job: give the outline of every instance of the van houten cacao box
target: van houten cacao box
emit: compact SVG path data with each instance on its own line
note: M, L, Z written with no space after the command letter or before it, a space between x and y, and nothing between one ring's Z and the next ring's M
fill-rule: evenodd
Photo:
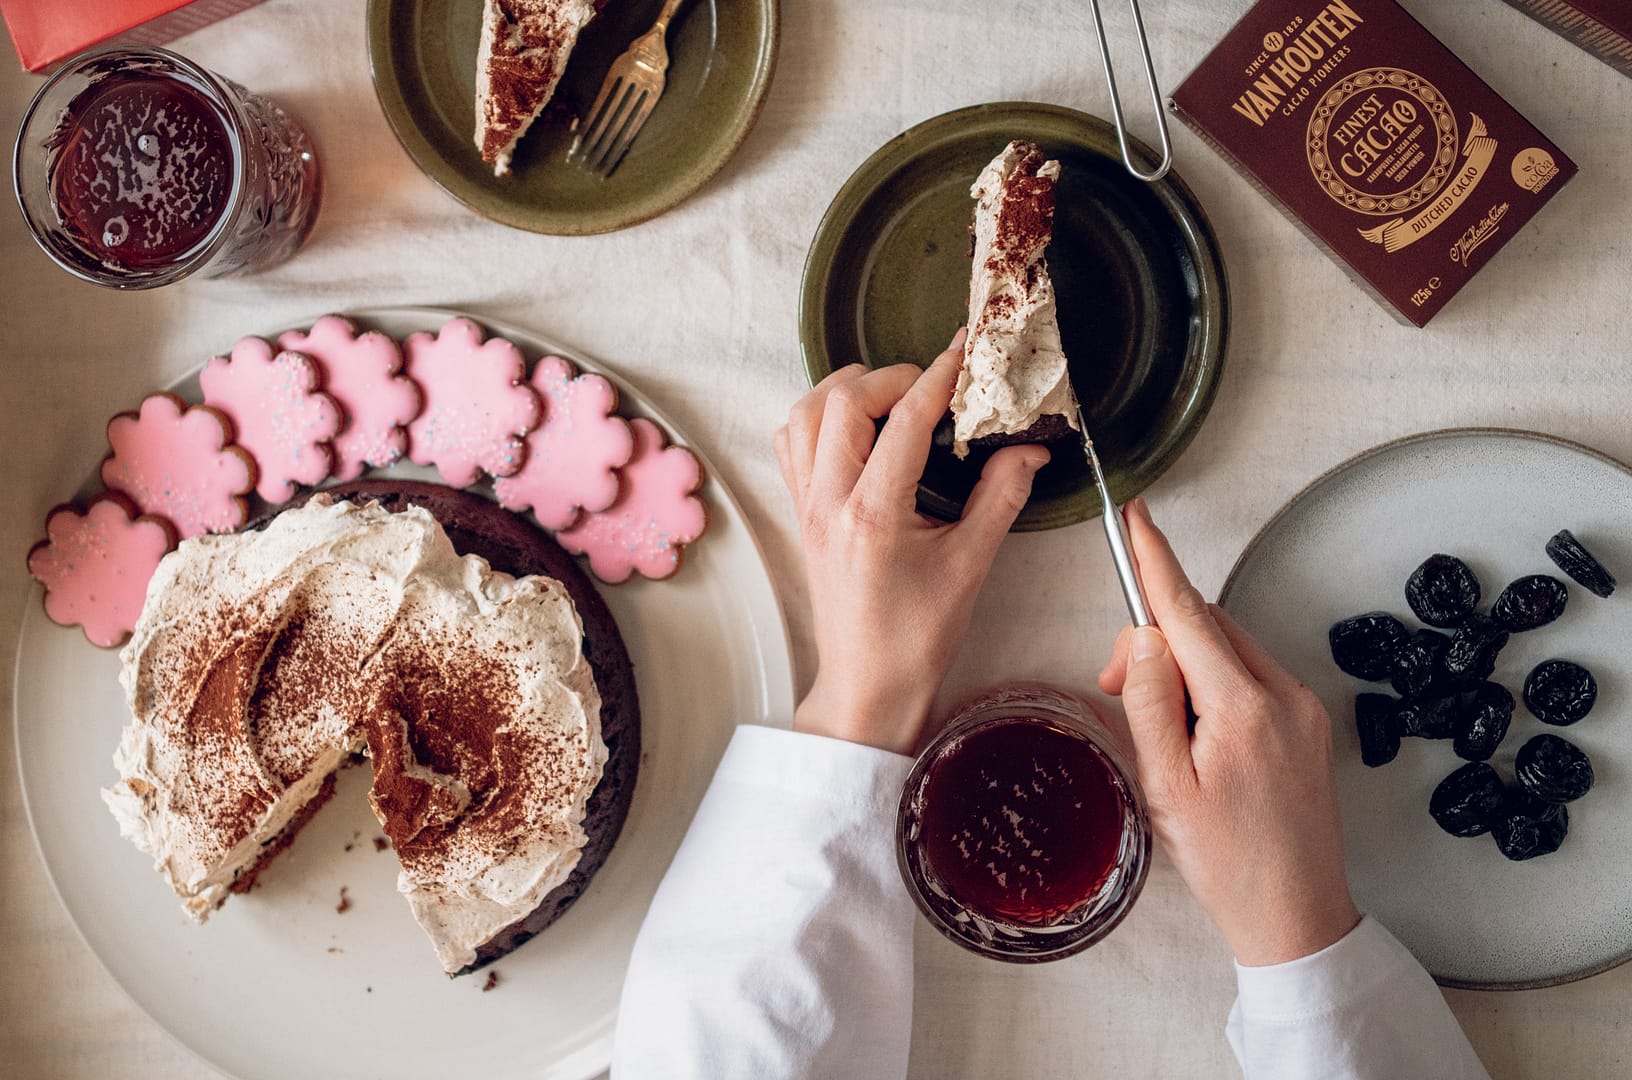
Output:
M1510 5L1524 12L1624 74L1632 77L1632 4L1625 0L1506 0Z
M1263 0L1252 8L1171 97L1176 113L1274 199L1311 235L1410 323L1423 327L1577 171L1574 163L1392 0Z

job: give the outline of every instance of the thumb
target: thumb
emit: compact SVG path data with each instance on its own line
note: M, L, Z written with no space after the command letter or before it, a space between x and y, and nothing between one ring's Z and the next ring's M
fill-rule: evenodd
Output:
M1135 628L1130 636L1126 674L1121 696L1136 751L1140 776L1147 789L1155 791L1169 787L1177 777L1194 777L1194 768L1187 725L1185 690L1181 672L1162 631L1149 626Z
M967 500L958 531L968 536L968 542L975 551L983 552L988 564L1029 497L1035 475L1050 459L1048 449L1035 445L1005 447L993 455L984 467L981 477Z

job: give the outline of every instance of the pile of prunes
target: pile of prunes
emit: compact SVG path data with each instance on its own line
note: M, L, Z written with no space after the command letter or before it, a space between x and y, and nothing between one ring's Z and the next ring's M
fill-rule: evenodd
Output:
M1565 583L1549 575L1526 575L1507 585L1485 614L1478 609L1483 591L1476 575L1460 558L1436 553L1417 567L1404 586L1408 606L1429 629L1412 630L1388 612L1374 611L1340 621L1329 629L1329 642L1334 662L1346 673L1363 680L1389 683L1395 693L1360 692L1354 706L1363 764L1377 768L1395 759L1403 737L1450 740L1455 754L1468 762L1447 776L1432 792L1428 812L1446 832L1462 838L1491 833L1503 855L1514 862L1552 853L1562 844L1568 829L1567 804L1587 793L1595 780L1589 757L1570 741L1551 733L1533 736L1516 753L1514 783L1507 783L1488 762L1507 735L1516 705L1512 692L1492 679L1498 655L1513 635L1550 625L1564 613L1569 594ZM1595 678L1584 666L1566 659L1549 659L1537 665L1524 680L1521 693L1526 707L1542 723L1562 727L1581 721L1592 708L1598 694ZM1564 573L1598 597L1610 597L1616 580L1567 529L1548 540L1545 551Z

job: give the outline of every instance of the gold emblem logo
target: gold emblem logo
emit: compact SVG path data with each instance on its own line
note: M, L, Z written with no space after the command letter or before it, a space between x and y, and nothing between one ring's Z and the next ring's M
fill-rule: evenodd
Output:
M1511 174L1514 182L1524 189L1532 193L1539 193L1554 177L1558 171L1555 160L1546 149L1532 147L1521 151L1514 159L1511 165Z
M1284 44L1284 38L1282 34L1275 31L1271 31L1263 38L1263 50L1267 53L1274 53L1279 51Z
M1414 72L1390 67L1379 67L1349 73L1328 90L1315 106L1308 124L1306 146L1309 167L1323 192L1350 210L1369 215L1392 216L1408 213L1433 199L1455 170L1460 138L1455 114L1438 88Z

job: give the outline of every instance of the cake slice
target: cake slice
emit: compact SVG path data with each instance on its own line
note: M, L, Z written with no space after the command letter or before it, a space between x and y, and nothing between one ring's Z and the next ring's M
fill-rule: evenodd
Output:
M1054 290L1043 254L1051 239L1059 165L1031 142L1013 141L985 167L970 192L975 199L973 267L963 362L951 405L954 422L954 454L965 458L970 448L1062 439L1078 430L1077 407L1060 338Z
M492 164L496 177L508 174L514 149L552 97L582 29L592 20L601 4L595 0L485 0L477 63L475 142L485 163Z

